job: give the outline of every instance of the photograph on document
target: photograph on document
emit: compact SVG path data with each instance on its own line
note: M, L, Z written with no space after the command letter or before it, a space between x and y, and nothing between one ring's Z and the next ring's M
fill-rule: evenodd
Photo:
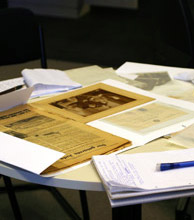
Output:
M143 105L142 107L136 108L132 110L125 111L121 113L115 114L114 116L110 116L100 120L101 121L105 124L109 124L117 127L137 133L141 135L145 135L147 134L166 127L191 119L194 117L194 112L183 108L167 104L160 102L154 102L154 103Z
M104 111L121 105L135 101L135 99L127 97L114 93L101 89L97 89L92 91L88 92L75 96L65 99L50 103L52 105L56 107L61 109L65 109L69 111L79 115L85 117Z
M153 89L157 86L161 86L166 84L172 80L168 72L164 71L163 72L159 72L141 73L131 74L127 74L124 76L122 76L126 79L128 79L128 84L135 86L142 89L147 90L149 91Z
M23 105L16 108L11 109L0 113L0 131L5 133L45 147L51 148L51 149L65 153L65 156L58 161L50 167L44 172L53 172L90 160L93 155L108 154L108 153L131 145L131 141L110 134L82 123L78 122L55 115L33 108L28 105Z
M98 119L112 114L118 112L134 107L153 100L152 98L131 92L101 83L99 83L94 85L83 88L63 94L63 95L56 96L52 98L46 99L32 104L41 107L46 110L60 115L64 117L70 118L84 123Z

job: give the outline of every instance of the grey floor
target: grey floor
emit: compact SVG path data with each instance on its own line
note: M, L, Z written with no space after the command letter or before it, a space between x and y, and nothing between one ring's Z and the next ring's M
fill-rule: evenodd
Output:
M54 198L49 191L43 190L38 190L34 191L30 191L18 192L16 194L22 214L24 220L35 220L33 219L42 220L69 220L71 219ZM142 209L142 220L175 220L175 211L178 201L177 199L172 199L172 200L156 202L154 203L143 204ZM90 218L92 220L110 220L112 216L111 208L105 192L96 192L88 191L87 196L89 208ZM21 70L26 67L30 68L39 67L39 61L34 61L20 65L2 66L0 68L1 75L0 80L12 78L21 76ZM75 190L63 189L58 189L74 209L78 215L82 217L82 212L80 202L79 192ZM3 193L0 193L0 220L10 220L14 219L13 213L11 208L7 194ZM91 65L91 64L68 62L48 59L48 68L55 68L63 70ZM188 213L194 218L194 200L192 199L189 205L188 209ZM29 184L24 182L12 179L14 185L21 184ZM2 179L0 179L0 187L4 186Z
M20 192L16 193L16 194L23 218L25 220L35 220L33 219L42 220L69 220L71 219L67 214L56 201L49 191L43 190L38 190L34 191L30 191ZM143 204L142 207L142 220L175 220L175 209L177 204L177 200L173 199L174 200L162 201L153 203ZM109 202L105 193L103 192L94 192L88 191L87 196L89 208L90 218L92 220L110 220L112 216L111 209ZM59 189L62 194L74 209L81 218L82 216L82 212L80 204L79 192L75 190ZM9 201L7 195L3 193L4 194L0 194L0 220L10 220L14 219L14 218ZM193 207L194 201L191 199L188 210L192 217L194 217ZM14 185L21 184L25 184L23 181L12 180ZM0 186L3 186L2 180L1 182Z

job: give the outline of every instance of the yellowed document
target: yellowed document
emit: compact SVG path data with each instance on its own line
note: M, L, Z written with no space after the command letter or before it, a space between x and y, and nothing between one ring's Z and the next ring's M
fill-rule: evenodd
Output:
M182 109L175 106L171 106L163 103L157 102L155 102L136 109L119 114L109 117L102 119L102 121L127 129L132 130L138 132L150 131L152 128L153 132L156 128L156 126L162 128L162 125L169 125L179 121L179 119L184 117L192 114L194 117L194 113L185 109Z
M42 100L38 102L32 103L32 105L48 111L59 115L63 117L70 118L80 122L86 123L121 111L152 101L154 99L149 97L135 93L124 90L111 86L102 83L98 83L94 85L79 89L57 96L48 99Z
M104 154L110 151L115 150L128 143L128 147L131 143L124 139L99 130L78 122L41 111L38 110L28 105L24 105L4 112L0 113L0 131L4 132L10 135L35 143L58 151L65 153L65 156L63 157L45 172L52 172L89 160L94 155Z
M192 125L179 132L175 133L170 139L169 137L169 140L171 143L178 144L182 145L188 148L194 148L194 124L192 124Z
M95 65L91 65L93 66L90 66L78 68L67 70L65 71L68 76L73 80L83 85L84 86L93 84L106 79L113 79L126 83L128 82L128 80L123 78L123 77L118 76L112 68L100 68L102 67Z
M141 146L142 147L133 148L127 151L124 151L123 154L128 154L141 153L152 152L156 152L172 150L187 149L187 148L188 147L184 146L174 143L170 142L168 139L164 138L158 138L160 139L156 139L146 144Z

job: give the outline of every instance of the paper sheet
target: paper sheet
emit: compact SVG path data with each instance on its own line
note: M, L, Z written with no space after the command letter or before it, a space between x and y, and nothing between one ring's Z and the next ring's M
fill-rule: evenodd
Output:
M27 102L31 95L33 91L33 87L31 87L29 88L23 89L14 91L3 95L0 95L0 112L3 111L7 110L16 106L21 105L27 103Z
M13 136L0 132L0 138L1 142L0 149L0 160L7 163L37 174L39 174L48 167L55 162L65 154L39 145L29 142Z
M170 138L169 139L168 141L172 143L178 144L184 146L188 147L189 148L194 148L194 126L192 123L192 125L177 133Z
M185 81L192 82L193 84L194 80L194 71L192 72L183 72L175 75L174 78L175 79Z
M24 84L24 82L22 77L18 77L20 78L11 79L2 81L0 81L0 92L2 92L9 89L14 87L20 85Z
M92 65L94 66L90 66L79 68L68 70L65 71L70 78L75 81L83 85L90 85L106 79L114 79L122 82L127 83L127 80L122 77L118 76L112 68L102 68L96 65Z
M117 115L108 117L104 119L101 119L102 122L107 123L120 128L135 132L141 135L146 135L150 133L153 133L160 129L164 128L167 130L169 126L176 125L181 122L183 122L192 119L194 116L194 112L168 105L159 102L155 102L155 103L148 104L133 110L129 110Z

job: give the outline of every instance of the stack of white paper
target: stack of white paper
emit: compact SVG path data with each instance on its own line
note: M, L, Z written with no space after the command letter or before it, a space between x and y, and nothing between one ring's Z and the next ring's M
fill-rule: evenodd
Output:
M54 93L58 92L62 92L74 89L81 87L81 84L78 83L73 81L66 75L64 71L57 70L53 69L24 69L22 72L23 77L25 82L27 86L31 87L35 87L31 97L35 97Z
M186 189L194 186L194 167L184 168L165 171L158 171L156 168L158 163L177 162L186 161L190 161L194 160L194 149L185 149L183 150L178 150L161 152L143 153L134 154L128 155L112 155L94 156L92 160L95 166L104 185L110 200L121 199L127 198L139 195L143 195L177 190L181 187Z

